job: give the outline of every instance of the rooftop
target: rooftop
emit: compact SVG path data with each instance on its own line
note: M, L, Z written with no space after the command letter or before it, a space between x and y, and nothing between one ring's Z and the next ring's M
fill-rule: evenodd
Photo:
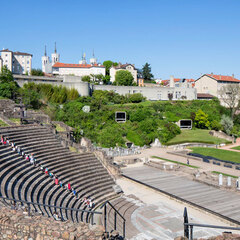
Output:
M19 55L28 56L32 56L32 54L21 52L16 51L18 52L12 52L12 51L8 49L4 49L0 51L1 52L10 52L14 54L15 55Z
M239 82L240 84L240 80L236 79L233 74L233 76L230 76L219 75L211 74L205 74L205 75L210 77L216 80L216 81L220 81L233 82Z
M103 65L93 64L74 64L62 63L58 62L54 64L53 67L54 68L89 68L96 67L100 67L104 68L104 66Z

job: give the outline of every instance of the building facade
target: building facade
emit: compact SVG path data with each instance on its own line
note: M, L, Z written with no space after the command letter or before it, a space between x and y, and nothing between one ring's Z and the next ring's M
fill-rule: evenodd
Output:
M133 64L120 64L117 66L112 66L110 69L110 81L113 82L115 81L115 76L117 71L121 70L125 70L129 71L132 75L134 79L134 82L137 83L137 70Z
M205 74L203 75L195 81L195 88L197 89L197 93L208 94L212 95L218 98L221 98L220 93L221 90L223 86L225 86L229 84L240 84L240 80L237 79L233 76L235 75L229 76L218 75L210 74Z
M1 52L0 68L3 68L1 67L5 66L14 74L23 74L30 73L32 69L32 54L21 52L14 52L7 49L3 49Z
M83 77L83 76L92 75L103 74L101 75L105 76L105 66L104 66L100 64L69 64L57 62L52 67L52 74L55 75L71 75Z
M197 99L197 93L195 88L177 87L149 87L129 86L123 86L103 85L93 85L93 91L96 90L102 90L113 91L121 95L140 93L148 100L156 101L161 100L169 100L169 95L173 96L172 97L172 100L193 100Z

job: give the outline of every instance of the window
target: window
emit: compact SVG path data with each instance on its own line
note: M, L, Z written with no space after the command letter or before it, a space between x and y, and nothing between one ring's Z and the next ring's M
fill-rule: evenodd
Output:
M27 61L27 64L29 64L29 61Z

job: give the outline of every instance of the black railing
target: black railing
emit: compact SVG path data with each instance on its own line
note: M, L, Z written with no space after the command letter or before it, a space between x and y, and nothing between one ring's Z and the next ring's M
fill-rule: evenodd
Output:
M66 210L80 212L85 212L94 216L94 214L97 214L102 215L102 212L92 211L80 209L71 208L61 207L45 204L31 202L23 200L18 200L1 196L0 197L0 198L6 201L6 200L14 202L14 203L19 202L22 204L26 204L28 207L28 214L30 217L31 213L31 204L35 209L35 205L39 206L48 207L51 211L51 208L56 209ZM94 224L93 220L93 216L91 219L91 223L92 225ZM64 218L63 220L65 220Z
M104 224L105 232L108 232L107 219L108 219L107 216L107 205L109 205L111 209L109 210L113 209L114 211L114 227L113 225L114 230L118 230L120 232L122 230L122 235L123 239L125 239L126 231L125 227L126 223L126 220L125 219L113 205L108 201L106 201L100 208L100 209L104 208L103 216L104 218ZM123 220L122 225L122 229L118 229L117 228L117 216L118 216Z
M232 230L240 230L240 228L233 227L221 226L213 225L201 224L193 223L189 223L188 220L187 208L185 207L183 216L184 218L184 237L188 238L189 240L193 240L193 227L211 228L219 229Z

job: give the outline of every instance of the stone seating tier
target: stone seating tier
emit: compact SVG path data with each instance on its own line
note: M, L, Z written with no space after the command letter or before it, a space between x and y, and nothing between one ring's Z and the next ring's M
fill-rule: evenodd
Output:
M91 153L87 153L79 154L70 152L68 149L63 147L57 139L55 135L50 132L47 128L36 125L29 126L22 126L6 127L0 128L0 134L6 137L22 149L25 153L29 154L33 153L36 159L38 164L42 164L44 167L48 167L49 171L57 175L59 180L65 185L70 182L72 187L76 190L79 200L66 190L54 184L53 180L42 172L20 156L17 152L13 152L10 146L6 146L0 145L0 195L18 200L23 200L36 203L72 208L87 209L79 199L86 197L91 197L96 206L107 200L117 196L113 189L114 181L98 159ZM74 211L57 210L65 220L69 219L73 221L88 221L89 215ZM47 216L51 216L55 210L54 208L42 207L35 205L34 207L36 211L40 211Z

